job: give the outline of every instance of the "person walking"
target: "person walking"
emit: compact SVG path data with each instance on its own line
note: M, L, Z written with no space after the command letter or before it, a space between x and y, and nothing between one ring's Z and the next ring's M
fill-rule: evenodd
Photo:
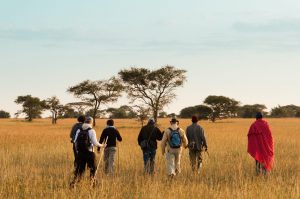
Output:
M114 164L115 160L115 156L117 149L116 145L117 141L121 142L122 140L122 138L119 132L114 126L114 120L110 119L111 120L107 120L107 126L103 131L100 137L99 143L104 143L106 139L107 141L107 145L105 149L104 150L104 165L105 163L104 170L105 174L114 174L115 166ZM100 147L98 147L98 152L100 152Z
M80 129L81 129L83 124L85 120L85 116L80 115L77 119L78 122L75 124L73 126L70 133L70 138L71 142L73 145L74 162L74 167L76 167L77 157L77 153L75 143L74 139L75 141L76 132Z
M248 133L248 153L255 159L256 165L256 171L257 175L264 174L266 174L272 169L274 160L274 144L271 130L267 121L263 120L263 116L261 112L256 113L256 120L251 126Z
M93 185L95 181L95 174L97 167L96 169L95 159L94 146L99 147L105 147L105 145L100 144L97 140L95 131L92 127L93 119L92 117L87 117L81 129L77 130L76 135L74 141L77 154L77 161L74 173L74 177L70 184L71 188L78 182L79 182L85 170L86 166L87 165L90 170L90 177Z
M191 167L192 167L192 171L196 173L200 173L200 170L202 166L202 152L203 150L207 151L209 149L208 148L204 132L204 130L198 123L197 125L198 119L196 116L192 116L192 124L186 128L186 134L188 141L189 155Z
M166 129L161 143L162 153L164 156L166 152L166 154L167 172L170 177L174 177L175 176L181 172L180 163L181 156L183 146L185 149L188 145L188 141L185 133L183 129L179 128L179 121L175 118L177 117L173 117L170 122L171 126L167 129Z
M150 174L154 174L155 166L155 159L157 147L157 141L163 140L162 139L163 135L159 128L155 126L155 120L151 118L148 122L146 126L142 127L138 136L138 143L142 150L143 154L144 165L144 169L145 173Z

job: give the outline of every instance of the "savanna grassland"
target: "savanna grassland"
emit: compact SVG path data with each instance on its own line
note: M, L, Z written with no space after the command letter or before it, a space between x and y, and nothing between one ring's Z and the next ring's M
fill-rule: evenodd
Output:
M210 155L204 154L204 166L201 175L193 175L190 171L187 149L184 152L182 158L182 173L173 180L167 178L165 166L165 160L159 147L157 152L156 173L153 177L143 176L143 168L142 155L136 140L141 125L134 120L116 120L116 126L120 131L124 141L119 146L119 154L116 160L116 177L103 176L101 167L97 176L98 181L95 189L90 188L88 176L72 190L68 188L73 169L73 161L72 146L69 140L69 132L74 120L59 120L57 125L51 125L51 121L46 119L36 120L31 123L13 119L7 120L0 120L0 198L167 198L282 198L299 198L299 175L300 119L268 119L272 129L275 142L275 165L273 171L267 177L255 176L254 161L247 153L247 132L252 120L246 119L236 119L219 121L215 123L207 122L200 122L206 131ZM98 138L105 125L105 120L98 120L96 129ZM163 129L168 126L168 119L159 120L159 126ZM189 120L180 120L180 126L185 129L190 122Z

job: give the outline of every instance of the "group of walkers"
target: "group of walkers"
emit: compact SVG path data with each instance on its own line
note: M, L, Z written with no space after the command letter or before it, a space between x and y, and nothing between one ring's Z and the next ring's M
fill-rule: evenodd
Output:
M166 159L167 171L168 176L173 177L177 175L181 172L180 162L183 149L188 148L191 168L195 174L200 174L202 166L202 154L205 150L208 154L208 147L203 128L198 123L198 118L193 116L191 125L186 128L186 131L179 127L179 122L174 116L170 121L170 127L162 131L157 127L154 119L149 119L147 125L141 128L137 141L142 151L144 163L144 172L151 175L155 173L155 158L158 144L157 141L161 141L161 150ZM80 116L77 123L73 126L70 134L71 142L73 143L74 159L74 176L70 184L72 188L81 178L87 166L90 170L90 177L93 184L95 181L95 176L97 169L95 158L94 147L98 147L97 150L100 153L102 147L104 150L104 172L108 175L114 174L115 167L114 165L117 148L117 141L121 142L122 138L119 132L115 127L112 119L107 120L107 126L103 131L98 142L95 130L92 128L93 118L89 117ZM274 155L272 134L268 124L262 117L262 113L257 113L256 117L256 121L252 124L248 133L248 153L256 160L256 170L257 174L263 173L264 174L271 170L273 163Z

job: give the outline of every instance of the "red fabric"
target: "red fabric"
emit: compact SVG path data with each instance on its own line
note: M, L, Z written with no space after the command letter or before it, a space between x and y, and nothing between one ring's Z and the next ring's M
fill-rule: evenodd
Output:
M265 120L260 119L256 121L251 125L251 126L248 133L248 153L256 160L262 164L263 164L266 170L269 171L272 169L274 160L274 145L271 131L268 124Z

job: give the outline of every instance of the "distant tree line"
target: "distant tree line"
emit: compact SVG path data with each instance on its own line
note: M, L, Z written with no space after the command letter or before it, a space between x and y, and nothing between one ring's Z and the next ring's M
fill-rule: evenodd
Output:
M294 105L280 106L271 109L270 113L266 112L267 107L263 104L243 105L242 107L239 102L234 99L228 97L222 96L217 96L211 95L206 98L203 102L203 104L184 108L181 110L179 116L182 118L189 118L195 115L200 119L204 119L214 121L227 118L254 118L257 112L261 112L267 117L281 118L284 117L300 117L300 107Z
M96 124L96 118L110 117L113 118L136 118L140 121L142 126L147 118L152 117L156 120L159 118L169 117L176 114L169 114L163 111L165 106L171 103L176 97L176 89L184 84L186 80L186 71L168 65L154 70L141 67L133 67L119 71L117 75L105 80L85 80L67 88L67 92L73 95L79 101L62 104L55 95L44 100L30 95L18 96L14 102L22 106L22 109L15 113L15 117L19 117L21 114L25 114L27 120L31 121L36 118L40 118L42 113L47 110L51 112L52 124L56 124L58 119L63 118L74 118L80 115L88 115L94 117L94 127ZM253 118L258 111L263 112L270 117L300 117L300 107L294 105L280 106L273 108L270 113L265 112L266 106L262 104L247 105L241 106L239 101L229 97L210 95L199 105L187 107L181 110L179 116L183 118L189 118L193 115L197 116L201 119L206 119L214 122L221 119L237 117L246 118ZM118 108L103 108L114 103L125 93L130 101L128 105L125 105ZM10 117L9 113L0 110L0 118L6 118Z
M34 97L30 95L18 96L14 103L22 105L22 109L15 114L16 118L21 114L25 114L28 121L31 121L35 118L40 118L43 111L47 110L51 112L52 123L56 125L58 118L67 118L76 117L83 114L94 117L94 127L96 124L96 118L109 115L114 118L137 118L142 122L150 116L157 120L158 117L165 117L167 114L163 111L164 107L173 101L176 97L175 91L177 87L182 86L186 80L185 70L178 69L168 65L155 70L143 68L132 67L128 69L121 70L118 75L106 80L95 80L97 81L86 80L68 88L67 92L71 94L80 101L62 105L56 95L45 100ZM130 100L130 106L122 106L118 108L113 108L103 109L103 106L116 102L121 96L125 92Z

